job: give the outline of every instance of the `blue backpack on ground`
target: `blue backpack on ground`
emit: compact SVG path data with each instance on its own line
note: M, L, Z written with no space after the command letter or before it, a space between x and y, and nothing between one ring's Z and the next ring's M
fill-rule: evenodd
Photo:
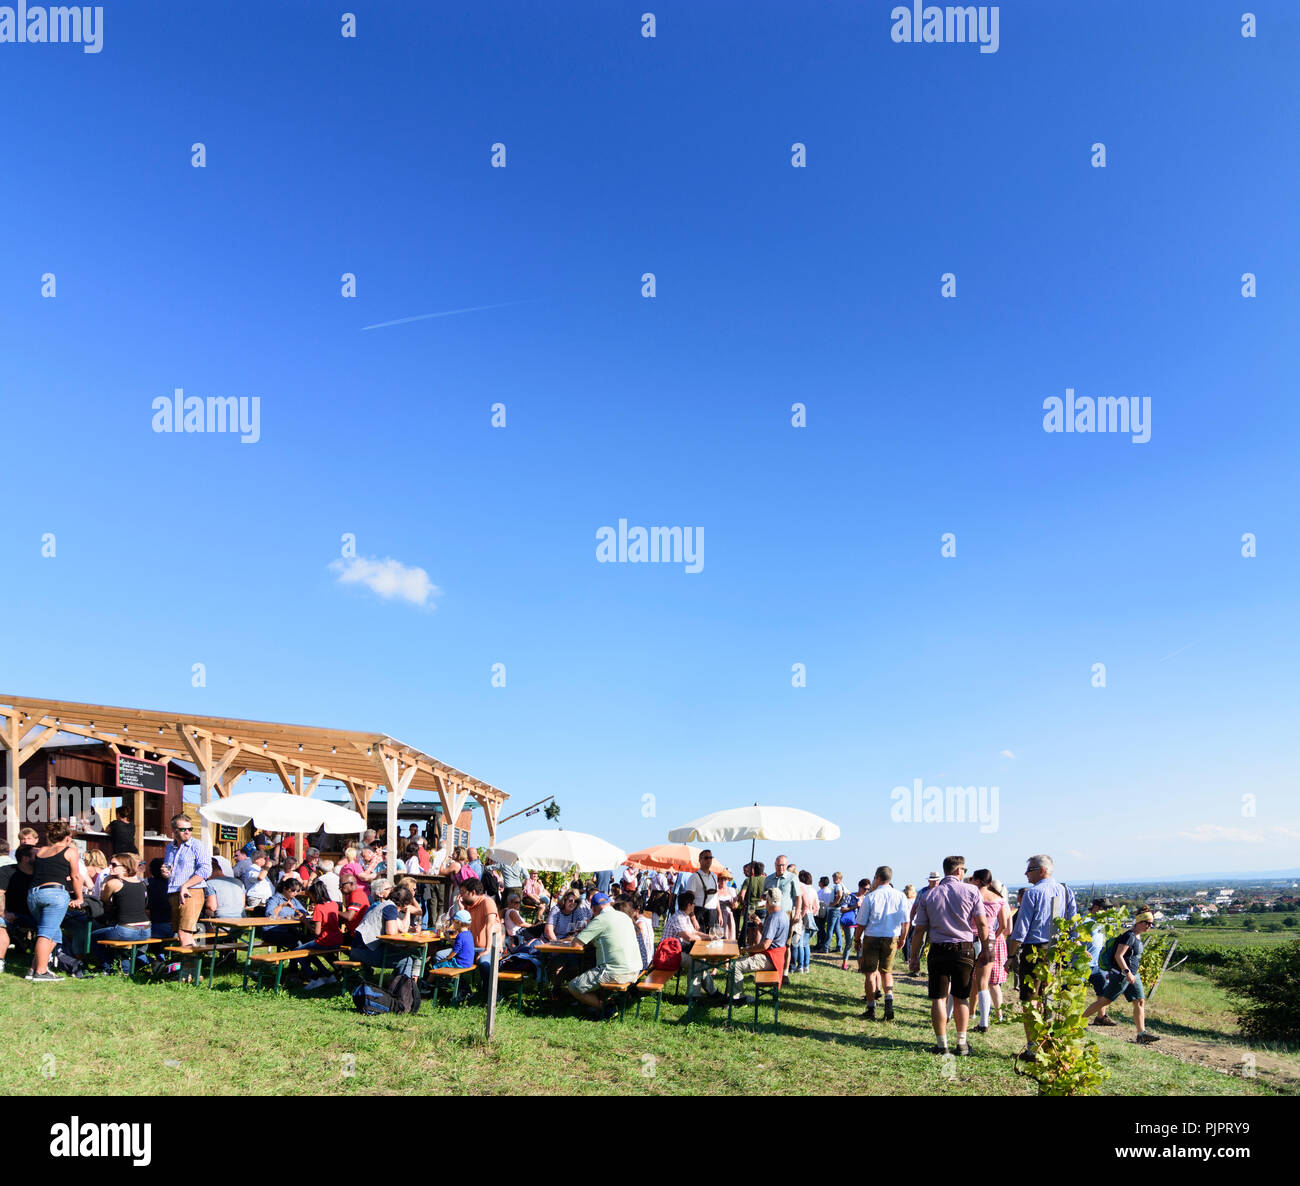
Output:
M394 1011L395 1001L391 994L377 987L367 984L363 984L354 989L352 995L355 1008L360 1012L367 1015L376 1015L389 1013Z
M420 996L418 986L410 976L399 974L391 981L389 991L365 983L352 991L355 1009L367 1015L375 1015L389 1013L417 1013L420 1006Z

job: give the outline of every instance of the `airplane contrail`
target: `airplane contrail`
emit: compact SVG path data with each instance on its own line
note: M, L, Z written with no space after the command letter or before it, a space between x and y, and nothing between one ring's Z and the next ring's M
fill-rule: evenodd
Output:
M512 306L529 302L520 300L487 305L455 309L412 316L361 327L363 331L389 327L427 319L434 319L448 316Z

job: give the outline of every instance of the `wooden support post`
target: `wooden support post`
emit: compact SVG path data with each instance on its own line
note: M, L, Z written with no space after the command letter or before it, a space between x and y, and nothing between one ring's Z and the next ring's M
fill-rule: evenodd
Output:
M496 841L498 817L500 808L500 802L485 795L478 799L484 810L488 831L488 848L495 847Z
M443 808L444 818L444 842L448 843L449 852L452 845L446 840L448 829L456 830L458 819L470 794L469 789L459 782L454 782L443 774L437 774L437 791Z
M394 862L398 859L397 840L397 815L399 806L417 771L417 766L413 763L402 769L400 755L384 749L370 755L381 773L387 794L387 818L386 829L387 865L388 877L392 879Z
M213 777L214 766L211 737L205 734L196 737L181 724L177 724L175 728L180 739L198 768L200 777L200 808L207 805L212 801L213 787L219 779ZM212 826L209 820L200 813L200 833L201 843L205 851L210 854L212 850Z
M6 751L9 793L5 797L5 831L12 850L17 848L18 833L21 827L19 802L22 793L21 772L23 764L59 731L54 725L41 722L32 725L29 732L23 735L22 710L15 706L5 718L5 724L0 733L0 742ZM51 803L57 801L52 796Z
M495 1023L498 983L499 959L500 955L498 934L494 931L489 938L489 965L487 989L487 1005L485 1029L486 1040L490 1043L493 1037Z
M7 793L5 797L5 829L11 852L18 847L19 817L19 798L20 794L18 753L20 749L20 734L19 715L15 709L13 715L5 717L3 729L0 733L0 741L5 749L7 784Z
M133 795L133 810L135 841L136 850L142 861L144 854L144 841L145 829L144 822L145 806L144 791L137 789Z

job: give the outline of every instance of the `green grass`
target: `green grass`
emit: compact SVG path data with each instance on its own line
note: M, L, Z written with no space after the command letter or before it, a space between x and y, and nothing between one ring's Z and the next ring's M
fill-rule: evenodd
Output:
M1190 926L1175 923L1162 925L1161 930L1168 930L1177 937L1179 945L1179 955L1194 952L1222 950L1230 951L1269 945L1300 939L1300 931L1296 928L1287 928L1277 931L1247 931L1239 925L1211 926ZM1281 917L1265 915L1261 918Z
M1019 1024L994 1026L986 1036L972 1035L974 1058L942 1060L925 1052L932 1040L923 983L904 977L896 981L897 1021L891 1024L860 1021L862 978L823 961L783 995L780 1033L770 1032L771 1007L764 1002L762 1027L725 1026L725 1010L709 1010L700 1023L681 1024L683 1007L667 999L658 1025L644 1005L641 1020L590 1022L542 1006L521 1017L512 1007L499 1009L495 1042L483 1045L483 1008L432 1009L427 1000L417 1016L362 1017L333 992L321 999L240 991L238 974L219 974L214 991L168 983L134 984L115 976L37 986L24 981L20 957L0 979L0 1023L6 1036L6 1057L0 1061L0 1092L7 1094L120 1094L126 1081L134 1094L428 1093L434 1083L444 1095L462 1088L471 1093L808 1093L834 1083L837 1094L1033 1095L1037 1086L1014 1071L1013 1057L1024 1041ZM1195 1066L1109 1036L1100 1045L1109 1075L1102 1092L1125 1095L1269 1094L1270 1085ZM1153 1029L1158 1033L1173 993L1167 984L1160 991ZM1198 988L1183 1004L1194 1005Z

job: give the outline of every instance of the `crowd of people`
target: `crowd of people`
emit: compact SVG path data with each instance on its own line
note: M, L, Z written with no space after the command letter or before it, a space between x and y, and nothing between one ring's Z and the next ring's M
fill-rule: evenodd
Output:
M442 921L450 934L463 925L485 944L492 927L479 878L484 868L475 849L431 849L413 825L402 846L405 857L387 861L387 848L375 832L367 832L360 844L346 847L338 866L313 845L296 855L296 837L257 832L232 860L200 844L192 821L182 814L170 820L171 838L162 856L145 864L136 849L129 819L124 811L108 826L112 856L95 849L82 853L65 821L49 822L42 841L34 828L21 829L15 851L0 840L0 973L16 934L31 935L29 981L45 983L89 975L92 969L117 971L120 956L104 943L151 937L190 947L212 919L242 918L248 911L286 923L263 928L263 940L271 945L302 947L312 952L303 969L309 989L335 981L326 962L316 954L348 948L354 958L377 965L382 958L378 935ZM441 874L451 879L453 901L447 902L443 884L414 882L412 874ZM139 958L165 964L164 973L180 974L180 962L142 954ZM514 870L501 865L493 874L508 884ZM514 888L520 895L530 880L521 874Z
M1022 1059L1035 1060L1034 1022L1041 1014L1048 951L1055 940L1054 921L1076 913L1074 892L1053 877L1053 861L1045 853L1030 857L1015 901L986 867L967 874L965 858L949 855L921 888L895 886L892 868L882 865L851 889L840 871L815 878L780 854L769 873L761 860L748 862L735 883L705 848L695 869L678 872L618 868L575 880L552 897L537 874L512 863L485 863L475 848L430 844L414 824L394 846L372 831L344 848L337 866L315 844L296 854L294 837L257 833L231 862L198 842L190 819L178 814L164 855L143 866L123 826L109 858L94 850L83 857L64 822L47 824L44 840L25 828L12 856L0 845L0 973L15 930L32 933L28 980L49 982L87 974L87 965L112 972L120 959L103 941L150 937L191 946L209 919L238 918L248 910L285 923L262 929L266 943L308 951L298 978L308 991L335 981L324 955L344 950L366 966L389 966L383 937L434 928L445 937L429 967L483 968L496 950L508 966L528 967L555 996L583 1006L591 1017L607 1017L614 1005L597 994L601 984L629 984L653 967L682 974L692 1004L753 1003L743 989L746 975L773 970L784 980L809 973L813 953L833 955L863 977L864 1021L895 1019L894 966L900 955L910 973L919 976L924 956L935 1054L970 1055L970 1038L1003 1019L1007 981L1019 992L1026 1034ZM1159 1040L1145 1026L1145 991L1138 967L1152 913L1144 910L1113 940L1099 924L1090 933L1091 983L1097 998L1086 1013L1094 1025L1114 1025L1106 1009L1122 995L1132 1003L1139 1044ZM737 942L739 955L718 975L718 961L695 959L689 949L700 939ZM393 970L410 975L415 956L402 956ZM181 965L143 954L175 975ZM1089 907L1093 917L1107 909L1100 898Z

